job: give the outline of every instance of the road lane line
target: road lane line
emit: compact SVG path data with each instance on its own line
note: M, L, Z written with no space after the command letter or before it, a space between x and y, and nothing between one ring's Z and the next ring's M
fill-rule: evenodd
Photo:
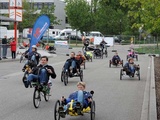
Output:
M2 75L0 78L3 78L1 79L5 78L4 79L10 77L21 75L25 74L24 73L20 71L21 72L10 73L12 74ZM64 61L60 61L62 62L59 62L51 64L50 65L54 67L55 66L62 64L64 64Z

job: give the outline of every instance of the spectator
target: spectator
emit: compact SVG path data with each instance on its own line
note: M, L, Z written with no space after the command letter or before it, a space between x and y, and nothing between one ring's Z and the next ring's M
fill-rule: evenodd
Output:
M3 54L3 59L7 59L7 56L6 58L7 54L7 48L8 40L7 42L7 37L6 34L2 40L2 44Z
M28 88L28 87L33 80L35 79L39 81L41 85L44 85L48 83L50 76L54 79L56 78L56 74L53 67L50 65L48 65L48 58L47 56L43 56L39 59L41 59L40 62L41 63L37 66L33 67L32 71L31 72L27 78L26 82L25 80L24 83L25 87Z
M12 59L15 59L16 57L16 42L14 38L13 39L10 43L11 49L11 53Z

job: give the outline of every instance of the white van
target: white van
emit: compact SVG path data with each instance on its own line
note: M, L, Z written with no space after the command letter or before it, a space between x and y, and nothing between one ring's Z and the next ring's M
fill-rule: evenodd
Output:
M59 35L55 36L55 39L62 39L63 40L68 38L66 37L72 34L70 33L74 30L70 29L63 29L60 33Z
M91 31L88 36L96 37L94 36L99 37L104 37L104 36L101 32L97 31Z
M43 36L50 36L54 38L54 37L59 35L61 30L59 29L48 29L44 34Z
M102 37L103 39L104 36L101 32L97 31L91 31L91 33L90 31L88 35L86 35L86 39L89 39L90 40L95 37Z

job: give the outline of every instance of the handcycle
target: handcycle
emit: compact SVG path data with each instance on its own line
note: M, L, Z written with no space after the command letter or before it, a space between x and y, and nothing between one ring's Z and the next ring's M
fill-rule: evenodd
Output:
M125 75L129 76L131 78L135 78L133 77L137 76L139 81L140 79L140 69L139 65L136 65L134 74L133 74L126 68L124 68L120 70L120 80L122 80L122 77ZM138 67L137 68L137 66L138 66Z
M135 52L130 51L132 50L127 50L129 51L127 57L126 55L126 60L129 60L127 59L131 57L134 58L138 61L138 54Z
M94 59L98 57L102 59L103 59L103 50L102 52L101 48L95 48L93 52L93 57Z
M103 44L103 46L104 50L103 55L105 55L106 59L108 57L108 53L107 48L110 46L106 44ZM101 45L101 47L102 47L102 46Z
M118 61L120 60L115 60L115 62L114 62L111 60L109 60L109 67L111 67L111 65L116 66L116 67L121 65L123 68L123 60Z
M82 48L83 53L87 61L91 61L92 63L93 52L92 51L88 51ZM94 50L94 49L93 48L93 50Z
M88 107L87 108L83 108L80 104L79 102L72 100L71 101L69 108L65 112L61 112L60 109L60 107L64 107L64 105L59 101L61 100L57 100L55 104L54 111L54 119L56 120L60 120L60 118L65 118L66 115L74 116L78 116L82 115L81 116L85 113L91 114L90 115L90 120L95 120L95 109L96 111L95 100L94 102L93 97L94 91L89 92L91 93L92 97L92 101Z
M61 82L64 82L64 85L67 86L68 82L68 78L71 77L69 78L76 77L80 77L80 81L83 81L83 70L81 68L77 71L72 73L71 74L69 70L64 71L64 67L62 68L61 77Z
M22 78L22 82L26 81L29 74L31 73L32 69L35 65L31 60L28 60L28 64L26 66L25 64L25 68L24 72L23 70L24 74Z
M42 85L40 84L38 80L34 80L36 81L31 82L31 86L34 87L33 100L34 107L37 108L39 107L41 101L41 97L45 97L44 98L46 102L49 100L50 95L50 91L52 84L52 83L49 79L49 82Z
M94 61L92 59L92 52L91 51L88 51L84 52L84 55L87 61L92 61L90 62Z
M16 53L21 55L20 58L20 63L23 62L25 62L27 59L27 55L24 53L26 52L22 53Z

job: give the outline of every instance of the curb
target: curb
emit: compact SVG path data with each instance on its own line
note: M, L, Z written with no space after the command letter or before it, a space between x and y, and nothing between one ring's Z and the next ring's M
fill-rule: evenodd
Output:
M154 57L152 57L154 56L150 57L149 66L148 64L147 78L145 87L144 96L143 103L142 107L141 118L140 120L157 120L157 115L156 100L155 86L155 82L154 67Z
M9 62L21 61L20 60L20 58L12 59L13 58L9 58L4 60L2 60L4 59L0 60L0 63ZM47 58L56 57L56 54L54 54L46 57L49 57Z
M150 95L149 110L149 120L157 120L157 114L156 99L156 95L155 84L155 80L154 65L154 57L152 57L152 61L151 72L151 76L150 91Z

